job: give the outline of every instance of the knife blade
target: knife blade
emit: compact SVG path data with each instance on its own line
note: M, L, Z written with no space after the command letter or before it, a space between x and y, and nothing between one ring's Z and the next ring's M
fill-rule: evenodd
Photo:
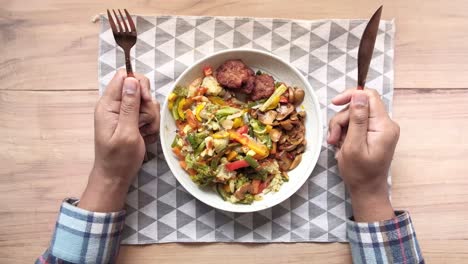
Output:
M377 34L383 6L382 4L373 15L369 21L365 29L361 38L358 53L358 61L357 59L358 67L358 85L357 89L361 90L364 89L368 72L369 66L371 61L376 39Z

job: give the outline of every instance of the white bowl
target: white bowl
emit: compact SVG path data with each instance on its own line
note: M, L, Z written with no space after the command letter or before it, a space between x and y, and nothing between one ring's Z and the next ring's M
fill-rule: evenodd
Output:
M225 61L231 59L240 59L255 71L260 70L273 76L275 80L284 82L289 85L303 88L305 92L305 97L303 105L307 115L305 123L307 144L301 162L298 167L288 173L290 179L282 185L280 191L267 193L261 201L256 201L250 205L234 204L224 201L212 188L202 188L196 185L179 165L177 157L172 153L171 144L176 134L176 126L168 107L167 97L162 111L160 137L164 155L169 166L174 175L183 187L191 194L199 200L213 207L230 212L253 212L269 208L278 204L290 197L303 185L311 174L318 160L323 136L321 114L318 99L306 78L294 67L273 54L251 49L232 49L215 53L200 60L184 71L175 82L174 87L178 85L188 86L193 80L203 75L202 70L203 66L210 65L214 70Z

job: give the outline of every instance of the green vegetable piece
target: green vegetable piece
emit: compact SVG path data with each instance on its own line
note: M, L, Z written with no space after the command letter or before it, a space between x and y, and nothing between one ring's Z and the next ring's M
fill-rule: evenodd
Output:
M172 141L171 147L173 148L177 146L178 146L178 136L177 134L174 138L173 143Z
M241 174L240 174L235 184L235 189L239 189L241 186L250 181L249 179Z
M192 177L192 180L197 184L201 186L206 186L210 185L213 181L214 177L211 175L207 175L200 173L199 173Z
M195 149L196 149L198 145L195 137L195 133L188 133L187 135L187 139L190 144L194 150Z
M257 70L256 75L262 75L263 73L259 70Z
M212 174L209 166L196 162L198 163L194 163L193 168L199 173L204 175L209 176Z
M248 155L247 154L245 158L244 158L247 163L253 168L255 169L256 168L259 166L259 163L252 157Z
M224 117L237 113L241 110L236 108L230 107L223 107L216 111L216 117L218 120L223 118Z
M250 122L249 122L253 130L257 135L260 134L265 134L266 132L266 126L265 126L259 122L259 121L255 119L251 119Z
M178 113L178 104L179 106L180 100L183 98L179 97L178 97L175 102L172 109L172 115L174 119L174 120L178 121L177 120L181 119Z
M206 146L206 142L204 141L202 141L202 143L198 145L198 146L195 151L196 156L197 155L201 153L205 148Z
M186 87L180 86L176 86L173 91L177 96L182 97L187 97L188 95L188 89Z
M267 100L259 109L260 111L265 112L275 101L279 101L279 97L288 89L284 84L281 84Z
M193 168L194 164L195 164L196 160L193 154L187 154L185 157L185 161L187 165L187 168Z
M251 177L253 179L258 179L264 181L266 180L269 174L266 170L262 169L258 169L255 174L252 174Z
M244 199L239 201L238 203L243 204L252 204L254 202L255 198L252 194L246 194Z
M225 201L226 201L229 195L228 194L225 190L224 191L223 185L218 183L216 186L216 189L221 198Z

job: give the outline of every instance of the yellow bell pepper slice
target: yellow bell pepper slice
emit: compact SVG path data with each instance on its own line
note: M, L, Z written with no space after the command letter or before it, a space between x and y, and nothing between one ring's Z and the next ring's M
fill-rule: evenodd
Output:
M233 130L229 130L228 132L230 137L230 139L234 140L238 142L252 150L259 156L259 160L268 157L269 153L269 150L267 146L257 142Z
M202 111L206 104L206 102L201 102L203 103L198 104L195 110L195 115L198 121L202 122L202 118L200 116L200 112Z
M226 102L221 98L217 96L209 96L208 99L213 103L217 105L221 105L222 106L226 105Z
M175 101L175 100L177 97L177 95L173 92L169 94L168 99L170 101Z
M222 139L227 138L229 137L229 133L225 131L222 131L218 132L212 135L213 138L216 139Z
M227 160L230 161L231 161L238 155L236 151L231 151L227 156Z
M175 99L176 101L177 96L176 94L172 92L172 93L169 94L168 99L168 105L170 111L171 109L171 112L174 105Z
M244 124L243 120L239 117L237 119L236 117L233 121L233 128L238 128L244 125Z
M179 116L182 120L185 120L185 116L184 109L186 103L186 99L184 98L182 98L179 103L177 107L178 112Z

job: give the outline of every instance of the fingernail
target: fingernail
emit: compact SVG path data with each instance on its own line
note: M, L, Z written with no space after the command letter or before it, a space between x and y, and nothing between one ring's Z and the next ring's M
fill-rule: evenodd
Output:
M353 94L352 99L353 106L354 105L367 106L368 102L368 97L365 93L361 93L360 92Z
M135 94L137 89L137 82L129 78L126 78L124 82L124 84L123 89L124 93L129 94Z

